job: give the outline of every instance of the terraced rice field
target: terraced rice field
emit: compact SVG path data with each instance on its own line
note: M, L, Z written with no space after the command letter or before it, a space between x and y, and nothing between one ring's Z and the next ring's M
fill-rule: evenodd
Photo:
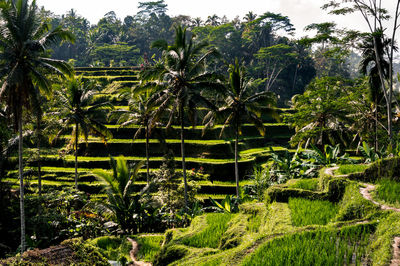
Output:
M189 169L189 179L194 179L198 181L200 186L198 198L205 199L209 197L222 198L227 194L235 194L234 171L234 150L233 139L234 135L231 129L227 128L223 136L219 138L222 125L218 125L207 131L203 132L203 126L199 125L194 128L187 124L185 128L185 142L187 169ZM91 173L96 169L109 169L109 156L125 156L129 163L134 163L145 160L145 138L144 133L135 140L131 140L139 126L133 125L125 128L117 125L115 120L105 121L114 138L107 140L106 146L100 138L90 137L87 144L82 139L79 146L78 171L80 177L78 181L80 189L89 193L102 195L102 186ZM264 120L267 133L265 137L260 137L256 128L248 123L243 126L243 135L239 143L240 155L239 165L241 184L251 184L248 180L255 164L265 163L269 157L270 147L273 147L274 151L285 151L292 132L285 124L273 121L268 116ZM58 188L66 186L73 186L74 174L74 156L70 153L65 154L65 148L72 136L66 134L55 146L43 150L41 160L43 184L43 189ZM153 175L162 164L163 156L168 149L174 151L177 171L181 171L180 142L179 126L173 125L169 131L162 127L155 130L161 132L165 138L165 144L161 144L157 138L150 139L150 171ZM88 79L97 79L104 88L111 83L124 87L130 87L137 83L137 68L76 68L76 74ZM28 160L25 170L29 186L33 188L37 186L36 162ZM114 93L104 92L96 97L108 97L113 103L116 109L127 109L127 103L123 101ZM16 158L10 162L10 170L6 180L16 186L18 184L16 168ZM138 191L145 186L145 169L141 169L136 185ZM27 150L26 160L30 158L30 153L35 149ZM279 110L279 112L287 112L291 110Z

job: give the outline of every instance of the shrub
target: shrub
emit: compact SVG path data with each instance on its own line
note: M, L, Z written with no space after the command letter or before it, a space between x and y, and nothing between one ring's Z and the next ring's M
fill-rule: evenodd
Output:
M108 261L104 258L96 247L90 244L83 242L82 239L69 239L61 243L61 245L64 245L69 247L73 249L76 259L78 259L80 265L81 264L91 264L96 261L96 265L109 265Z

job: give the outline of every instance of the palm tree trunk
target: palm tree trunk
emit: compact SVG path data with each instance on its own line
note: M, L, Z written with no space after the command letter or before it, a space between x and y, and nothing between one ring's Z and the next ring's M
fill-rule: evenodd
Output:
M376 96L375 103L375 124L374 122L375 130L375 146L374 144L375 152L379 151L378 150L378 100Z
M238 159L238 145L239 133L238 118L236 118L235 125L236 128L235 129L236 136L235 141L235 172L236 190L236 197L239 198L239 176Z
M40 149L40 128L41 122L40 124L40 119L38 116L37 121L37 147L38 157L37 161L38 173L38 187L39 197L41 196L42 192L42 185L41 170L41 166Z
M25 250L25 220L24 199L24 190L23 169L23 146L22 125L22 117L20 116L18 120L19 140L18 152L19 154L19 169L20 189L20 210L21 230L21 255Z
M184 182L184 193L185 207L188 207L188 189L187 184L186 169L185 156L184 137L184 111L183 104L181 104L180 107L181 128L181 148L182 166Z
M149 126L147 121L146 126L146 148L145 146L146 152L146 160L147 162L146 161L147 179L147 185L151 184L150 183L149 170Z
M76 123L75 128L75 188L78 189L78 157L78 135L79 137L78 131L79 127L78 123Z

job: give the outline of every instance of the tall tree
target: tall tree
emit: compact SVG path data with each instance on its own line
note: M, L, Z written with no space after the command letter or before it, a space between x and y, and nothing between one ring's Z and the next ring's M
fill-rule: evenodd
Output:
M187 106L190 110L195 111L197 105L213 106L207 99L202 96L201 91L207 89L217 89L221 87L217 81L215 73L206 70L206 60L216 53L215 49L206 49L208 45L206 42L194 43L194 36L188 38L186 29L176 25L175 30L175 40L172 45L168 45L167 41L161 40L154 42L152 46L162 50L162 57L160 62L143 74L143 79L150 81L147 86L140 87L135 91L139 92L149 86L154 87L154 93L153 97L157 98L159 106L154 115L156 117L160 117L162 113L169 111L169 120L166 127L169 128L173 122L175 114L178 114L181 134L181 147L182 165L185 194L185 205L188 207L186 166L185 159L185 138L184 134L185 118L185 109ZM194 112L189 112L189 118L192 117L194 122ZM208 50L203 53L203 48Z
M360 71L363 75L367 75L368 77L370 91L369 95L370 99L373 104L374 113L375 135L374 141L375 151L379 150L378 149L378 122L379 104L383 98L383 94L380 88L382 87L377 62L375 55L374 38L377 46L377 50L379 53L380 63L386 80L389 78L389 63L384 57L385 46L390 45L390 40L384 39L383 33L376 33L381 35L380 37L378 36L368 35L360 45L360 49L362 50L362 59L360 63Z
M251 11L249 11L243 18L246 22L250 22L254 21L257 17L257 14L256 14Z
M19 136L19 148L18 146L19 160L20 196L21 222L21 252L25 251L25 223L24 200L23 159L23 138L22 134L23 120L23 108L31 109L31 104L33 100L38 99L38 92L49 96L51 89L51 81L47 78L46 73L54 73L63 76L64 74L71 75L73 71L69 65L62 61L51 59L47 57L47 51L51 45L56 44L63 40L73 40L73 36L59 27L52 29L46 22L42 22L38 14L38 9L35 0L30 5L28 0L8 0L0 2L1 21L0 22L0 62L1 66L0 74L3 84L0 90L0 99L5 102L13 116L15 128L18 132Z
M217 113L211 111L205 116L206 128L207 128L213 125L217 119L222 118L224 122L224 124L221 130L221 135L227 126L233 127L235 134L235 169L236 195L239 199L239 154L238 149L239 135L241 135L241 127L243 123L248 122L253 123L263 137L265 134L265 128L261 118L261 107L263 114L268 113L277 118L277 115L273 109L272 106L276 104L276 99L273 93L264 91L264 92L254 94L251 88L253 85L253 80L246 78L245 68L239 65L240 64L237 58L234 64L229 65L229 83L223 92L226 96L225 105L219 109Z
M139 126L134 136L134 139L138 139L144 128L146 139L145 149L146 157L146 169L147 185L151 184L150 183L150 167L149 163L150 159L149 152L149 142L152 128L154 127L157 119L154 116L155 109L158 108L153 103L149 101L150 97L150 90L144 93L137 96L131 88L123 88L120 96L128 100L129 108L128 110L124 109L116 110L113 112L113 116L116 115L118 116L118 122L122 127L134 124Z
M331 9L330 13L338 15L345 15L357 12L361 14L367 25L371 34L373 35L374 51L376 63L378 69L379 77L381 81L381 88L386 102L387 122L387 131L390 142L393 142L393 123L392 106L394 86L393 67L394 54L396 49L395 43L397 32L400 27L400 0L382 2L382 0L351 0L347 1L337 0L333 0L323 6L324 9ZM379 45L379 33L382 32L383 34L388 27L391 31L389 39L390 43L384 50L384 55L389 63L389 77L387 83L386 80L385 75L378 45ZM388 3L394 4L395 8L390 9L390 11L394 11L392 17L388 9L383 5ZM391 17L392 18L393 24L389 26L387 23Z
M93 96L98 92L98 88L94 82L89 80L83 80L80 78L72 78L67 80L65 88L59 88L56 92L57 100L60 105L60 109L58 114L60 118L60 123L61 129L57 135L60 135L64 132L70 129L70 125L74 127L72 133L71 143L73 143L75 159L75 188L78 189L78 147L80 135L83 135L86 142L90 133L102 137L104 141L108 138L112 137L111 133L106 126L102 124L100 119L105 117L105 112L113 107L109 102L105 101L95 102Z

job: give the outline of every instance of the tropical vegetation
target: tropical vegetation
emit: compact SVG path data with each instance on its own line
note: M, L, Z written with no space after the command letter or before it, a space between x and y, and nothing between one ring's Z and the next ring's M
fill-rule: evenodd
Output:
M37 1L17 0L1 0L0 5L0 209L0 264L71 264L75 265L145 263L156 265L262 265L358 264L385 265L397 264L398 250L392 246L399 241L400 144L398 74L399 67L395 59L400 2L396 0L395 9L388 9L378 0L331 1L322 8L335 15L361 12L370 32L342 29L334 22L313 23L304 28L309 36L298 38L289 17L267 11L261 14L249 12L242 18L230 19L211 14L206 20L183 15L169 16L165 0L140 2L136 14L121 19L112 11L92 25L74 10L60 16L37 6Z

